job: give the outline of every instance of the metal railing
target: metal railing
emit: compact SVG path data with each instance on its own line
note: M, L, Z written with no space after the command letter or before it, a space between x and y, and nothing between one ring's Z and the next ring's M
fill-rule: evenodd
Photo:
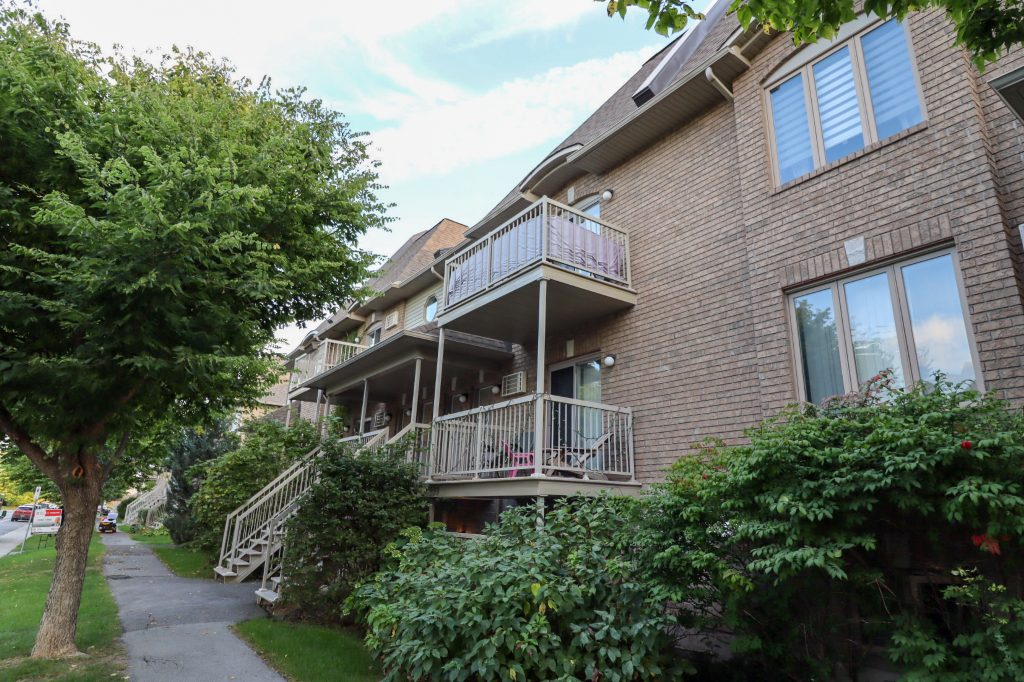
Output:
M167 497L168 479L163 475L157 478L154 488L140 495L128 505L121 523L127 525L136 524L139 519L139 512L142 510L150 510L162 507L166 502Z
M345 362L366 350L368 346L346 342L331 340L320 341L319 346L314 350L300 357L295 360L290 380L289 390L340 364Z
M632 413L630 409L549 395L532 395L439 418L433 424L432 454L429 471L430 479L499 478L537 475L620 480L635 480L632 429Z
M585 276L631 287L630 258L628 232L601 219L544 197L508 221L445 261L444 308L456 306L507 280L535 263L544 262L560 265Z

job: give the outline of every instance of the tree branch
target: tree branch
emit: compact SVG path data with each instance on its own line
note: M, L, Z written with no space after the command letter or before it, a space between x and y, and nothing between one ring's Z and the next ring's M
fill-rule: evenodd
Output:
M125 430L120 443L110 460L106 464L102 466L103 476L104 482L114 467L122 456L127 446L132 429L130 427Z
M52 457L25 432L16 422L15 418L4 405L0 404L0 428L15 444L18 448L35 466L52 479L56 480L60 475L58 459Z

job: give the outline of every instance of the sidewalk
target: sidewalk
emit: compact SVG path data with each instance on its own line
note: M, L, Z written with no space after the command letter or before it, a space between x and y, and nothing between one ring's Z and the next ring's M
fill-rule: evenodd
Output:
M25 537L26 532L25 528L19 528L4 535L0 536L0 557L4 556L17 548Z
M271 669L247 645L228 630L228 626L236 622L266 615L256 604L252 584L220 584L210 580L180 578L169 571L147 546L138 544L123 533L102 536L108 551L104 560L104 571L119 608L123 633L122 638L128 653L128 673L133 682L214 682L222 680L237 680L241 682L285 682L284 678Z

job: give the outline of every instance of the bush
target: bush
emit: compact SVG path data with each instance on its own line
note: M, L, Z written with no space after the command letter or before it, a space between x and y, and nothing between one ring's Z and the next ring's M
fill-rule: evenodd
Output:
M426 487L420 482L421 466L406 462L406 444L388 445L356 455L350 447L336 443L325 444L323 454L316 460L317 480L303 498L299 509L286 525L285 573L288 585L281 603L299 606L303 615L329 622L343 619L342 604L354 585L380 569L384 547L397 539L400 531L412 525L424 525L427 519Z
M791 409L748 432L750 445L731 447L712 442L675 464L646 505L639 541L659 596L686 604L684 624L707 633L734 633L733 648L797 679L832 678L842 667L854 680L876 647L886 647L890 661L906 672L905 680L1009 680L1024 651L1019 606L1001 609L1013 626L997 630L985 620L985 608L952 601L942 589L962 582L961 570L974 567L994 583L1016 590L1022 588L1021 542L1024 531L1024 499L1020 472L1024 464L1024 420L997 399L942 382L897 390L881 375L856 394L834 398L822 408ZM998 664L988 665L990 654L1006 648L1017 653ZM970 642L957 635L972 632Z
M167 490L166 513L163 523L176 544L184 544L194 539L197 531L189 502L198 491L201 481L196 465L214 459L238 448L238 436L230 431L231 419L225 418L214 421L206 428L191 428L183 430L177 440L170 446L165 464L170 475Z
M123 499L118 503L115 510L118 515L118 519L124 519L129 505L135 500L137 496L131 496Z
M642 581L629 546L632 529L624 509L631 502L624 498L580 498L562 500L539 525L536 508L522 508L505 512L480 540L464 540L436 530L406 532L408 543L393 551L394 564L357 589L350 601L368 626L367 645L383 658L387 682L411 679L419 681L525 682L538 680L581 681L669 680L678 677L667 629L673 622Z
M306 420L295 420L287 430L281 422L256 420L247 423L242 429L244 440L238 449L194 466L190 471L192 476L202 481L197 493L190 498L189 505L195 524L195 539L189 544L192 548L201 550L209 556L215 556L220 550L226 517L274 479L285 469L312 450L319 442L317 427Z

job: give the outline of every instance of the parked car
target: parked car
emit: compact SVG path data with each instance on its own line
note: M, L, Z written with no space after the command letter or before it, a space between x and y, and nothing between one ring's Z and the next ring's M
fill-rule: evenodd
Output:
M13 513L11 519L13 521L23 521L27 522L32 519L34 511L34 507L31 503L18 506Z

